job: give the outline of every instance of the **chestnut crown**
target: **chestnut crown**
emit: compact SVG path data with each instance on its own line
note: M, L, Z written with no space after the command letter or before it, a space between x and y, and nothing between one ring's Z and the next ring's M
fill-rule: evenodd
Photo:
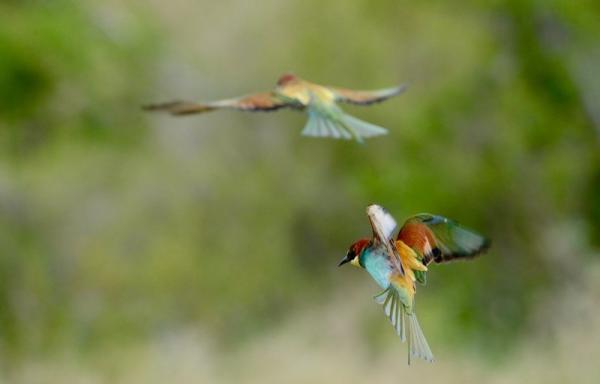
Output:
M291 73L287 73L283 75L278 79L277 84L278 86L282 86L286 85L290 83L298 80L298 77L295 75Z

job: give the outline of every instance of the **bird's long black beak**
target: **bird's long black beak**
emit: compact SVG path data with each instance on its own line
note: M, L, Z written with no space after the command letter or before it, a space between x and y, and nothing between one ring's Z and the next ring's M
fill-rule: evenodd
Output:
M351 261L352 259L348 253L338 264L338 268L339 267Z

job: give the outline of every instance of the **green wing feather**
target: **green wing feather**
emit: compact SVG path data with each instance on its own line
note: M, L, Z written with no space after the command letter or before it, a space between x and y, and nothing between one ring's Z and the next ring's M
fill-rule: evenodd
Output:
M463 259L475 257L488 249L491 243L489 239L469 229L464 228L456 222L441 216L428 214L420 214L413 217L411 220L417 220L431 230L435 240L435 244L431 244L431 251L423 255L424 256L423 263L427 264L432 261L439 263L451 261L457 259Z
M420 284L425 285L427 282L427 272L425 271L421 271L415 270L414 272L413 270L416 279Z

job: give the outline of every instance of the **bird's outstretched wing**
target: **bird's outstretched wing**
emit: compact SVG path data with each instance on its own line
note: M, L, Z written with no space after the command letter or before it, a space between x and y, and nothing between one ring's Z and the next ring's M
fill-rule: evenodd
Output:
M408 219L403 226L398 234L397 239L414 249L423 264L426 265L432 261L439 263L460 259L471 258L484 252L490 245L490 240L472 231L461 226L456 222L441 216L426 214L418 214Z
M395 219L382 207L375 204L367 206L367 213L373 232L373 237L376 244L380 244L386 248L389 257L398 272L399 271L403 276L404 272L402 265L400 256L396 248L395 243L392 238L393 237L393 233L397 226Z
M227 108L248 111L272 111L281 108L291 106L286 102L271 92L265 92L240 97L204 103L200 103L181 101L177 101L147 105L142 108L149 111L162 111L167 112L173 115L184 115L201 113L218 109Z
M334 87L328 87L335 95L335 101L361 105L367 105L381 102L404 92L408 87L404 84L395 87L370 91L356 90Z

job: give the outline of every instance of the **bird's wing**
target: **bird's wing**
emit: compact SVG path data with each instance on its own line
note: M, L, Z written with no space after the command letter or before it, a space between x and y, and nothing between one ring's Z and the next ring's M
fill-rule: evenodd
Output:
M367 105L381 102L404 92L408 87L404 84L390 88L369 91L359 90L353 90L344 88L332 87L328 87L335 95L336 101L361 105Z
M371 223L373 231L373 236L383 242L384 242L392 238L393 233L397 226L397 223L391 214L384 208L376 204L372 204L367 207L367 214Z
M226 108L248 111L272 111L284 107L291 106L286 101L271 92L264 92L235 98L227 99L204 103L177 101L149 105L142 107L146 110L153 111L164 111L174 115L183 115L199 113L210 111L217 109Z
M380 244L386 248L388 255L396 270L400 272L403 276L404 270L402 266L401 258L396 248L395 243L392 238L393 237L393 233L397 226L395 219L382 207L375 204L367 206L367 213L373 232L373 237L376 244Z
M402 242L414 249L423 265L427 265L432 261L439 263L460 259L471 258L485 251L490 245L490 240L472 231L461 226L456 222L441 216L426 214L420 214L412 217L407 220L401 229L396 239Z

